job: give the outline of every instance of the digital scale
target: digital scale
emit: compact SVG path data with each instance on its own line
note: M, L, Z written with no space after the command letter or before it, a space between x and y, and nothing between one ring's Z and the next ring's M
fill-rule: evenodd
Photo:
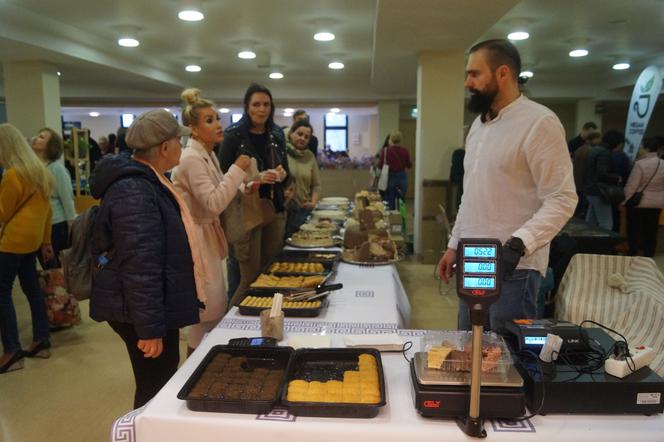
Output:
M502 243L496 239L460 239L457 250L457 291L460 299L468 304L472 326L472 368L470 372L440 370L427 368L427 356L425 352L416 353L411 362L411 379L413 386L415 406L421 415L429 417L457 417L460 428L467 434L474 437L486 437L482 419L486 417L514 418L523 415L525 411L525 399L523 389L523 380L511 362L506 345L504 350L509 361L502 373L481 373L483 328L490 305L499 298L501 287L501 261Z

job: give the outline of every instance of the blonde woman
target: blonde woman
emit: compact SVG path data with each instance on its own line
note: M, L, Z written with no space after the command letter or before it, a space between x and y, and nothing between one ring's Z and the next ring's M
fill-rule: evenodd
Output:
M52 212L52 244L54 251L54 258L52 263L41 262L43 267L54 264L50 267L59 267L59 252L69 247L69 230L76 215L72 188L71 177L61 161L58 161L64 152L62 139L58 133L49 128L43 128L33 140L32 147L36 154L44 163L55 179L55 186L50 200Z
M193 218L210 276L205 284L205 308L200 311L200 323L190 327L188 334L188 352L191 353L200 343L204 334L212 329L224 315L229 305L223 275L224 260L227 255L228 247L219 217L236 195L246 176L245 172L251 164L250 157L241 154L235 161L226 174L222 173L218 160L214 152L214 147L223 140L223 130L214 103L201 97L199 89L186 89L182 94L184 105L182 113L182 122L192 130L192 134L182 155L180 163L173 176L174 184L185 200Z
M3 228L0 232L0 332L4 352L0 358L0 374L23 368L23 360L24 356L46 358L50 356L49 326L44 296L38 284L36 265L36 257L40 249L45 261L52 259L53 255L51 244L51 213L50 198L53 185L51 175L27 143L24 137L17 128L10 124L1 124L0 129L0 166L5 170L0 186L0 224ZM32 319L33 342L25 353L20 344L16 314L12 299L12 285L18 275L21 287L29 302Z

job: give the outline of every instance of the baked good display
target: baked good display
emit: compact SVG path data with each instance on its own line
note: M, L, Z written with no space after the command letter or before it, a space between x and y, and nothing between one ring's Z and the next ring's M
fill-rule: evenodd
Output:
M326 197L319 199L318 204L322 206L329 206L348 207L350 203L349 199L345 197Z
M396 245L386 230L381 230L363 231L355 228L351 228L346 230L344 238L344 248L343 257L345 261L367 263L374 263L389 262L398 259L398 250Z
M315 219L343 220L344 220L348 217L348 213L343 210L314 210L312 213L312 218Z
M268 271L270 273L325 273L325 268L322 263L304 262L274 262L270 267Z
M427 367L431 369L438 369L446 371L465 372L471 371L472 363L472 345L469 341L461 351L452 344L444 342L442 346L435 346L430 348L427 352ZM493 344L483 345L482 352L482 372L489 372L495 370L498 364L502 354L502 350L500 346Z
M250 307L271 308L273 300L273 297L246 296L240 304L240 306ZM305 308L307 309L320 308L322 304L321 300L307 301L288 301L284 300L282 304L282 308L287 309L292 309Z
M307 232L336 232L339 228L338 224L331 219L327 218L318 218L310 220L311 221L300 226L300 230Z
M343 403L370 404L377 404L381 401L381 397L377 362L374 356L369 354L360 354L358 360L358 370L347 370L343 372L343 380L331 379L324 381L307 381L303 379L296 379L289 382L286 399L291 402Z
M288 241L289 244L296 247L330 247L337 244L337 240L335 240L330 232L312 232L300 231L293 234L291 238Z
M249 287L256 288L314 288L323 283L325 276L283 276L281 277L270 274L260 274L256 280Z
M246 357L240 356L233 357L224 353L218 353L206 367L196 383L189 392L187 399L191 399L254 400L266 401L276 399L279 392L279 388L286 372L282 369L250 368Z

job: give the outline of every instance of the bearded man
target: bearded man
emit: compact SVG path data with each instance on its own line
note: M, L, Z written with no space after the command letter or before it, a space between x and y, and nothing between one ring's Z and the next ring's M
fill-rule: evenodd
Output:
M463 198L447 249L439 263L438 272L446 283L455 271L457 245L460 238L499 238L503 244L503 277L501 297L490 308L487 327L495 331L501 330L507 321L519 318L535 318L538 292L548 264L549 244L573 214L577 201L572 169L563 127L555 114L549 109L526 98L519 90L518 79L521 69L521 61L517 48L507 40L495 39L479 43L471 48L467 63L465 87L470 93L469 110L480 114L473 123L467 138L464 165ZM467 304L459 303L459 328L469 330L471 326Z

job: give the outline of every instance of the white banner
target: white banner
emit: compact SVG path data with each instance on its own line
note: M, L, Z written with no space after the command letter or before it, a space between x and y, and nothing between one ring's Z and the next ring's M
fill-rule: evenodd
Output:
M634 161L639 149L641 142L662 87L662 78L658 67L654 66L648 66L639 76L634 88L630 102L627 121L625 131L625 142L624 151L632 162Z

